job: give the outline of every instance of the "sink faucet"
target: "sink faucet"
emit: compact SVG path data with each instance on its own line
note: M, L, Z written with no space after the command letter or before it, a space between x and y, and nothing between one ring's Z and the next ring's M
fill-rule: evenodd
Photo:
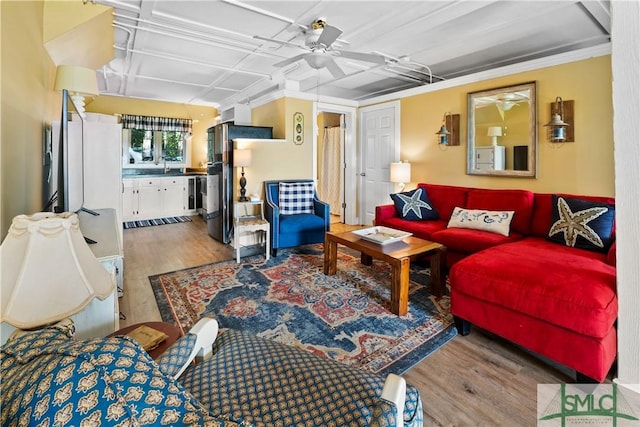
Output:
M167 167L166 158L167 157L163 158L164 162L164 173L167 173L171 170L169 169L171 168Z

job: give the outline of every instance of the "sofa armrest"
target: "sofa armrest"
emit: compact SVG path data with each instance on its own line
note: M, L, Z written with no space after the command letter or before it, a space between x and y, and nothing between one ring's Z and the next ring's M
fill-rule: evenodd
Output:
M608 264L615 267L616 265L616 241L614 241L611 246L607 254L606 260L607 264Z
M217 336L218 330L218 324L215 319L207 318L203 318L196 323L185 336L181 337L155 361L163 373L177 379L186 369L194 359L202 360L210 358L212 354L212 346Z
M400 376L393 374L389 374L386 378L381 395L381 398L390 402L396 406L396 426L400 426L404 425L404 410L406 394L406 381Z
M396 209L394 204L384 205L376 206L375 210L375 214L374 225L381 225L384 220L389 218L398 217Z

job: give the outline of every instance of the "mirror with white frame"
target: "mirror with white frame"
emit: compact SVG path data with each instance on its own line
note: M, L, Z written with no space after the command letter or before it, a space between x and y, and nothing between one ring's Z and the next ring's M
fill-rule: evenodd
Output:
M467 174L474 175L529 177L536 177L537 155L537 126L536 81L522 84L469 93L468 98L468 113Z

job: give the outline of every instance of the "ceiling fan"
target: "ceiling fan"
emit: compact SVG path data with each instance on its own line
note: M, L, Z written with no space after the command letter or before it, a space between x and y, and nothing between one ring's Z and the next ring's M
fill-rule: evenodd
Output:
M342 50L330 47L343 32L339 28L329 25L322 19L317 19L306 29L302 31L305 36L304 45L258 36L254 36L254 38L277 43L283 45L296 47L308 51L277 63L273 65L280 68L301 60L305 60L311 68L316 69L325 68L332 74L334 78L339 78L345 76L344 72L335 61L333 57L340 57L380 64L385 64L386 60L384 56L380 55L349 51Z

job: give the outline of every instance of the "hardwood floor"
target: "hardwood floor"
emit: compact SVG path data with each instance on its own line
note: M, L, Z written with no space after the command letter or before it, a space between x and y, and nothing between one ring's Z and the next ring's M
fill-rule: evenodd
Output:
M474 328L468 337L458 336L435 353L426 358L403 375L407 381L420 390L424 407L425 426L536 426L536 401L537 385L573 381L568 375L544 363L522 350L492 335ZM126 316L126 320L121 320L121 327L145 321L157 321L161 319L149 282L148 276L232 258L234 253L231 247L218 243L207 235L206 226L201 217L192 217L193 222L124 230L125 265L124 270L124 295L120 300L120 309ZM338 223L331 226L333 231L354 229Z

